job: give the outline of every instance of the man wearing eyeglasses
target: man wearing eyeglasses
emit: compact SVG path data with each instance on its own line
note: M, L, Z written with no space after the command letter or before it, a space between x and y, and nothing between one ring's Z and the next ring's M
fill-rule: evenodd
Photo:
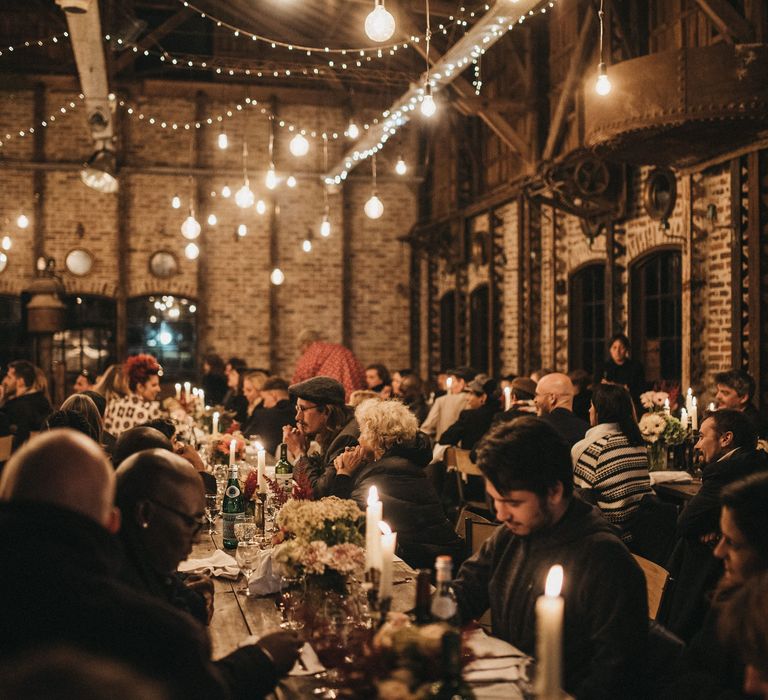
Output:
M288 426L283 427L283 438L294 460L294 478L299 480L306 476L316 498L331 494L336 474L334 459L348 447L353 447L358 444L359 428L355 419L353 409L345 404L345 389L341 383L329 377L320 376L289 386L289 394L296 403L296 427ZM319 448L319 454L312 449L313 441Z

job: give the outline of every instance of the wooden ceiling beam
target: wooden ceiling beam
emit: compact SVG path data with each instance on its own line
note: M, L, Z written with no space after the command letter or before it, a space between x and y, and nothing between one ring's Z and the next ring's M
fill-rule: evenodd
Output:
M699 6L718 30L730 44L739 43L748 43L754 41L754 30L750 22L746 19L731 5L725 0L695 0Z
M167 19L143 38L137 42L138 51L135 52L130 49L125 49L116 59L113 64L113 75L130 66L142 52L152 46L170 33L192 16L192 10L186 7L184 7Z

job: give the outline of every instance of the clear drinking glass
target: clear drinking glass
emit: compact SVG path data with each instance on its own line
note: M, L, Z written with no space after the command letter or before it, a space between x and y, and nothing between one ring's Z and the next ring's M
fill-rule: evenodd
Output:
M205 514L209 523L208 534L211 535L215 532L215 528L214 524L216 519L220 514L221 508L221 497L217 494L206 494L205 499Z
M249 595L248 585L250 577L255 567L260 550L259 545L255 542L239 541L236 552L236 560L244 576L244 586L240 590L245 591L246 595Z
M255 543L258 535L258 528L254 516L242 514L244 515L236 515L234 526L234 533L239 543L244 542Z

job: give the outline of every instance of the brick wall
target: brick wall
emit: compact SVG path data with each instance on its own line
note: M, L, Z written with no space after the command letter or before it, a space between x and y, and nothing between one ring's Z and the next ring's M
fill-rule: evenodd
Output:
M0 293L19 294L34 277L34 226L44 233L43 252L54 257L68 291L115 296L118 288L118 226L124 227L128 238L126 290L129 297L161 292L194 298L206 312L207 325L198 329L202 351L244 356L252 365L269 366L271 356L277 359L273 370L291 376L298 353L295 336L306 327L323 331L331 341L342 341L344 294L348 293L350 344L363 362L382 361L396 368L409 363L409 247L396 239L408 233L417 216L417 192L414 179L396 179L388 174L398 154L387 149L381 154L379 191L386 214L375 223L363 215L363 205L370 195L370 169L363 166L329 197L332 236L324 240L318 235L323 213L322 140L310 139L310 153L300 160L289 154L290 124L309 129L342 132L346 122L342 108L301 104L277 105L278 120L285 120L286 129L275 124L274 162L282 179L293 173L300 184L293 190L283 185L271 195L263 183L268 162L269 124L259 106L238 111L233 106L244 97L233 91L231 100L179 94L165 95L162 86L146 83L120 96L127 104L117 107L115 122L120 137L120 193L106 196L82 185L78 166L93 150L78 94L51 88L44 96L47 114L66 104L69 113L58 116L44 134L45 171L42 198L43 219L21 232L12 225L21 210L34 219L33 139L28 136L9 139L0 150L1 215L15 238L7 269L0 276ZM2 92L3 109L0 113L0 136L34 125L34 95L32 91ZM203 231L199 240L207 271L202 290L198 285L198 262L186 260L180 226L187 214L191 193ZM271 206L279 208L274 222L279 264L286 276L285 283L276 290L279 330L275 348L270 348L270 262ZM266 215L237 208L233 195L242 184L242 143L247 138L250 188L270 205ZM96 259L92 272L82 279L63 271L66 253L74 247L86 247ZM179 263L179 273L167 281L156 278L149 272L149 258L156 250L172 251ZM182 128L199 115L225 115L228 109L234 114L223 121L230 145L226 151L217 148L218 122L199 130ZM406 130L397 146L413 165L414 134ZM329 141L328 162L332 165L349 145L344 138ZM300 248L307 231L314 235L314 251L309 255ZM248 234L239 241L234 233L241 222L248 226ZM351 286L343 290L345 257L350 271ZM169 206L175 193L182 198L181 210ZM190 185L190 163L201 168ZM210 212L219 218L215 227L205 223ZM178 124L177 130L160 128L159 121ZM224 184L233 190L229 200L220 195ZM346 226L349 247L343 245ZM192 146L197 137L201 149Z

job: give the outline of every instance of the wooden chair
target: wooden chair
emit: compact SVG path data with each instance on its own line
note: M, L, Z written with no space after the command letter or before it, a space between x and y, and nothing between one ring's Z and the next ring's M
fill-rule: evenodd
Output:
M464 486L470 476L475 476L482 477L482 473L470 457L470 451L454 447L450 447L446 450L444 458L447 470L455 472L457 480L457 487L459 498L459 502L461 506L469 506L483 511L487 511L487 504L483 501L477 501L467 500L464 491Z
M471 555L475 554L481 547L484 542L495 533L501 523L493 522L479 515L466 511L464 521L464 533L467 549Z
M660 609L663 597L669 581L669 572L665 569L657 564L636 554L632 554L642 569L646 579L649 615L649 618L655 620Z
M13 435L8 435L10 436L0 437L0 462L3 462L9 459L11 454L13 441Z

